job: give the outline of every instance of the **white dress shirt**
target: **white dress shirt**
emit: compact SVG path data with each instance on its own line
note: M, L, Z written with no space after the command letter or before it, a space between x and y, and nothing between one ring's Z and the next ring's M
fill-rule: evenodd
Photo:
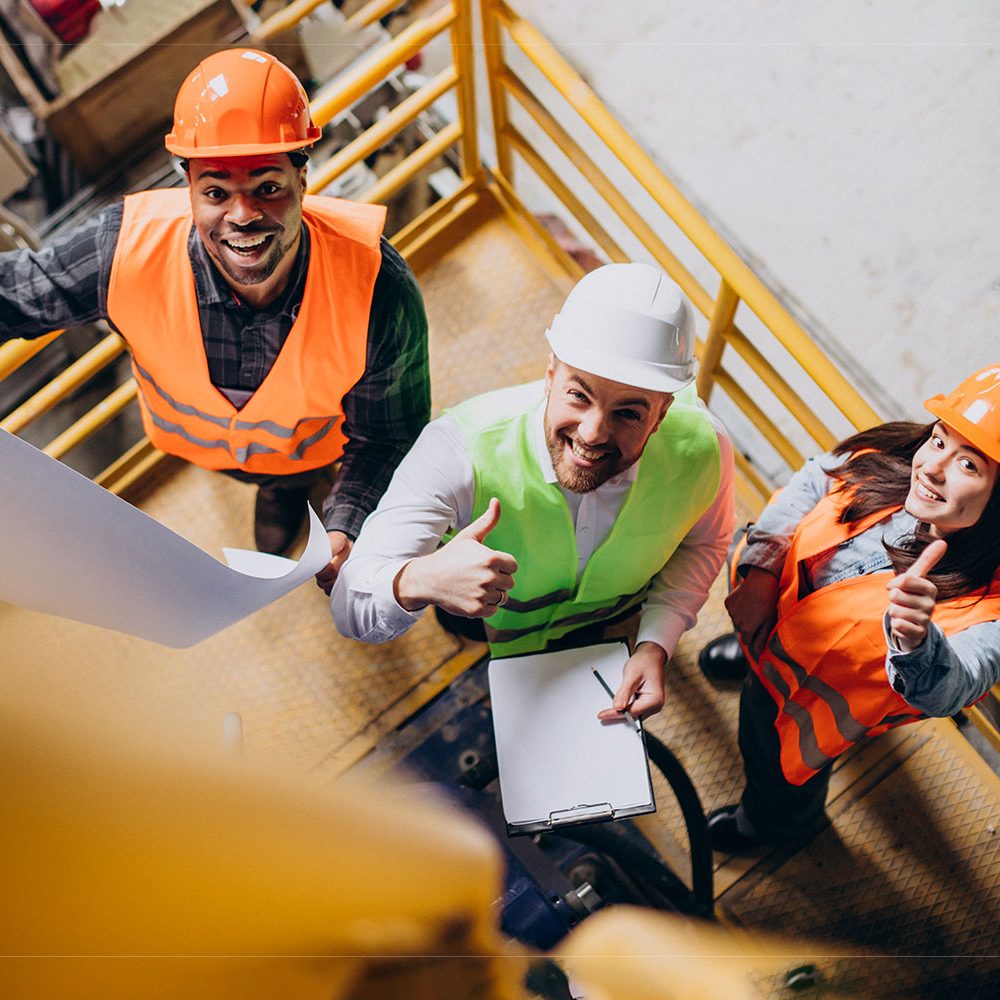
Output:
M434 552L446 530L460 530L470 523L475 491L474 473L465 434L455 420L446 414L427 425L395 473L378 507L367 519L331 594L331 612L341 634L366 642L382 642L399 636L415 623L424 611L408 612L395 600L393 585L398 572L411 559ZM681 634L692 626L725 559L733 528L733 448L727 434L713 415L709 414L719 440L721 473L717 495L708 510L697 521L653 581L643 606L638 641L656 641L670 657ZM573 519L578 554L578 579L592 553L607 536L637 475L638 462L589 493L580 494L561 488ZM530 418L534 453L546 482L558 483L544 436L542 382L524 386L526 397L540 399Z

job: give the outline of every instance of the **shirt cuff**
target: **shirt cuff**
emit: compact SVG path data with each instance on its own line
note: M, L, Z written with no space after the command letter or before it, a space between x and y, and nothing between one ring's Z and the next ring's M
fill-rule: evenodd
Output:
M396 577L409 559L388 561L378 572L372 582L372 595L378 620L378 626L395 636L410 628L423 614L427 607L410 612L400 606L395 596L394 583Z
M920 646L909 652L897 646L891 633L889 613L887 611L883 617L883 629L887 647L886 666L886 674L891 685L896 692L905 697L908 689L924 674L932 667L936 660L941 643L944 639L943 633L932 621L929 625L926 638Z
M645 641L655 642L666 652L668 661L672 657L680 637L686 629L687 625L675 612L665 608L650 607L642 611L635 645Z
M324 506L321 519L327 532L340 531L347 535L351 540L355 541L369 512L348 504L338 503L328 509Z

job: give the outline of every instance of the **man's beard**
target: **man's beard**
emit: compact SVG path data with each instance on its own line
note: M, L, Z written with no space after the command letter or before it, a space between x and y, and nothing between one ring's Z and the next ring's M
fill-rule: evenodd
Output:
M241 285L256 285L264 282L273 274L284 255L279 254L265 260L258 269L249 273L245 270L239 271L229 266L229 261L225 259L220 260L221 265L228 276Z
M545 430L546 442L557 480L561 486L570 491L581 494L592 492L602 485L618 472L621 456L616 448L608 448L608 456L595 468L582 468L571 463L565 455L565 442L563 437L550 429L546 423Z
M259 264L240 267L233 263L225 252L218 252L213 255L214 260L227 276L240 285L249 286L260 284L268 280L296 244L297 233L282 244L282 237L287 235L287 230L283 228L275 230L263 230L251 229L243 231L240 235L253 235L259 232L264 232L274 237L267 256ZM248 269L255 266L255 270Z

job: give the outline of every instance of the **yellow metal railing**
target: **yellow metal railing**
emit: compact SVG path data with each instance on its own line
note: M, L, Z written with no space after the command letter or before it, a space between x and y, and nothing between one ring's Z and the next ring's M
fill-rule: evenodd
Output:
M298 0L274 14L258 26L253 32L254 38L262 41L272 39L296 27L300 22L328 0ZM346 29L358 29L368 26L404 4L405 0L373 0L344 20Z
M613 262L630 259L620 244L597 219L580 196L512 121L511 100L515 101L646 250L681 287L708 322L704 340L699 343L698 393L707 402L716 386L723 390L791 469L797 469L806 457L722 361L730 348L772 393L774 399L822 449L830 449L839 439L735 322L740 303L745 303L786 352L856 430L881 422L878 414L853 387L782 304L659 169L576 72L537 29L502 0L481 0L484 39L496 149L496 180L503 191L515 192L514 153L520 156ZM717 273L718 286L714 299L659 235L655 226L639 211L506 61L505 34L642 188ZM737 450L736 465L763 502L775 487ZM998 751L1000 734L989 714L977 705L965 712ZM1000 702L1000 685L992 695Z
M30 341L14 340L0 346L0 381L15 371L60 336L65 331L59 330Z
M627 259L619 244L582 204L580 199L510 120L514 100L570 162L658 263L673 277L709 322L705 339L700 344L699 394L707 400L716 386L723 389L789 465L795 468L806 458L722 364L728 348L732 349L821 448L829 448L839 437L827 428L763 354L734 323L739 303L744 302L800 367L856 429L878 423L879 417L771 292L667 178L568 63L531 23L502 0L481 0L499 173L513 186L513 154L518 153L579 221L612 261ZM720 284L714 298L666 245L651 222L641 214L507 63L505 43L507 39L522 53L717 272ZM764 496L772 489L745 461L742 468Z
M452 62L346 146L310 168L309 191L322 191L342 173L383 147L448 92L456 93L458 119L417 147L358 197L363 201L384 201L403 189L451 147L457 146L461 162L458 200L490 182L508 204L522 210L513 173L515 155L525 162L559 199L612 262L629 259L619 239L611 235L588 204L513 121L511 104L516 103L577 171L639 244L676 280L709 323L701 342L698 390L706 401L718 386L753 423L785 463L797 467L806 456L737 373L725 364L731 352L772 393L774 399L821 449L830 447L838 438L775 366L770 349L762 350L736 324L738 310L744 302L787 353L856 428L872 425L879 418L763 283L671 183L572 68L537 29L502 0L482 0L482 37L496 147L497 169L488 175L481 162L477 141L474 60L471 0L451 0L408 24L399 34L373 49L315 95L311 103L312 118L321 126L329 124L445 31L451 34ZM626 196L506 60L507 44L511 42L565 101L717 273L719 283L713 297L661 235L662 228ZM291 29L319 5L315 0L297 0L259 26L254 36L267 40ZM0 347L0 377L6 376L44 347L50 338ZM29 400L2 425L19 429L58 401L47 386L36 400ZM346 20L353 28L371 24L401 6L401 0L372 0ZM107 406L51 444L62 454L104 423ZM525 209L521 224L535 229L571 275L581 270ZM773 487L740 455L741 471L763 498ZM99 370L92 361L76 370L78 381L63 384L60 399ZM424 237L440 231L449 221L438 212L438 222L426 222ZM116 395L114 407L128 394Z

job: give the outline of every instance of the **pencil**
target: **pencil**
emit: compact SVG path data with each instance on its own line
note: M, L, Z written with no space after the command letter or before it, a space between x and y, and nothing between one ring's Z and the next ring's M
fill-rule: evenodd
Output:
M595 667L591 667L592 672L613 702L614 698L614 693L603 677ZM639 723L626 709L622 713L624 717L634 728L637 733L641 731Z

